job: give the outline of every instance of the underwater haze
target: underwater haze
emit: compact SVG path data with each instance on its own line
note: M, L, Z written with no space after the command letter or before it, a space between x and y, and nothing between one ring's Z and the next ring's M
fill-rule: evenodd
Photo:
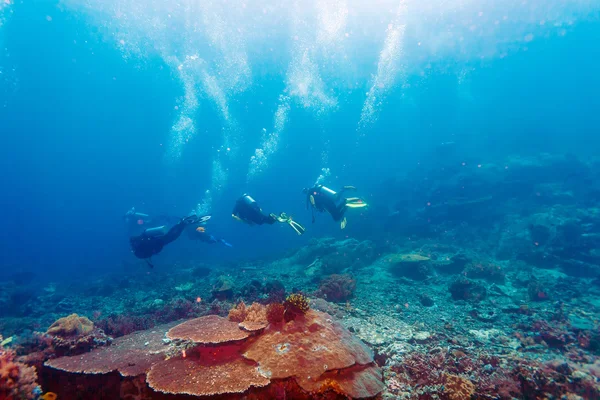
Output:
M196 209L213 214L213 228L235 244L235 251L227 253L210 249L189 252L189 257L222 257L259 256L301 245L308 237L342 234L329 223L316 223L303 238L282 236L279 229L261 230L260 234L238 225L229 217L235 198L245 192L252 193L266 210L286 211L308 226L310 222L301 191L326 171L326 183L333 187L350 184L359 187L372 203L391 202L381 185L416 165L435 163L434 151L441 143L454 142L464 157L477 163L491 162L503 154L533 154L556 151L585 155L597 155L600 81L594 64L600 55L597 3L583 0L545 1L248 1L22 1L4 0L1 6L0 40L2 151L3 175L1 265L54 273L113 269L130 257L121 215L132 206L143 212L182 216ZM359 237L378 235L358 217L343 234ZM175 250L168 248L163 257L175 257Z

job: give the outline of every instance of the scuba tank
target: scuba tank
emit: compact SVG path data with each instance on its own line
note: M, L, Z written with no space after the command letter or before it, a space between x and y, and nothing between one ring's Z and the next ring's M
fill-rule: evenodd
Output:
M164 226L155 227L146 229L143 234L147 237L152 237L161 236L165 234L166 234L166 226L162 225Z

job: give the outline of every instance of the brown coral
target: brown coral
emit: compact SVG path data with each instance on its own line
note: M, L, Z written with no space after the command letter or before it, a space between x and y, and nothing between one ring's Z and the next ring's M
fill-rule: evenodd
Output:
M263 329L268 325L267 316L267 310L265 306L258 303L253 303L250 307L246 307L244 302L242 300L236 307L232 308L229 312L228 318L230 321L239 322L239 327L247 331L255 332Z
M355 338L338 323L333 321L329 315L311 310L302 317L287 323L279 330L271 329L266 331L254 341L249 343L244 353L244 357L259 363L261 369L273 379L282 379L294 376L299 382L305 379L316 379L327 371L346 368L358 364L370 364L373 360L372 352L362 342Z
M86 373L99 374L117 371L123 376L135 376L146 372L153 364L164 359L169 348L165 346L163 339L166 331L175 324L167 324L145 331L140 331L115 339L111 346L104 347L79 356L63 357L47 361L45 365L55 369L76 373Z
M475 385L469 380L460 376L447 374L445 376L444 392L450 400L461 400L470 399L475 392Z
M176 339L190 341L201 344L215 344L238 341L245 339L250 335L239 329L238 324L221 317L213 315L209 315L187 321L172 328L167 333L167 337L173 340Z
M233 345L226 345L218 347L200 348L190 355L168 359L153 366L146 377L150 387L159 392L174 394L184 394L200 396L207 396L223 394L242 393L252 387L263 387L269 384L270 380L259 373L256 364L243 359L239 353L239 346Z
M247 316L247 312L245 303L242 301L239 303L233 308L229 311L228 318L231 321L238 322L243 322Z
M383 388L381 370L374 364L372 351L328 315L317 311L310 310L292 321L255 334L252 339L231 340L240 334L247 339L250 335L239 328L237 323L223 318L212 316L194 319L169 329L167 337L197 342L195 347L190 347L190 343L171 342L168 346L162 343L163 334L167 328L155 329L130 335L135 345L127 346L122 343L127 337L116 339L114 345L107 348L98 349L79 357L67 357L47 362L47 366L72 372L85 372L89 374L101 374L117 370L125 377L138 375L155 391L171 394L183 394L206 396L248 393L249 398L273 398L288 394L293 397L297 390L301 398L330 398L332 393L351 398L375 397ZM256 315L266 315L266 307L255 307ZM107 350L114 347L114 351Z
M285 308L281 303L272 303L267 306L266 314L267 312L267 321L271 324L277 324L283 321L284 318Z
M85 317L81 317L74 313L66 317L61 318L56 321L49 327L47 332L49 335L63 337L63 338L81 336L90 333L94 327L94 323Z
M305 379L298 382L303 389L313 393L324 393L328 391L332 391L346 397L354 399L371 398L375 396L383 390L382 375L382 370L375 363L364 365L357 365L345 369L327 372L322 375L318 380L309 380Z

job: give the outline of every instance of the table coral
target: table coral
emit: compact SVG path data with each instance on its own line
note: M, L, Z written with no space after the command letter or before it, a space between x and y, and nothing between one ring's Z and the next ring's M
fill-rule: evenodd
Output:
M167 324L145 331L141 331L115 339L110 346L100 348L88 353L79 356L63 357L47 361L45 365L52 368L73 373L81 373L102 374L117 371L123 376L136 376L144 373L155 363L164 359L169 348L165 346L163 339L167 330L175 324Z
M242 393L252 387L263 387L270 383L269 379L260 374L256 364L243 359L239 352L239 346L226 345L217 347L200 348L184 357L177 357L168 359L153 365L147 376L148 385L158 392L174 394L184 394L200 396L207 396L225 394Z
M327 314L311 310L286 324L276 324L252 336L240 329L237 323L215 316L199 318L185 322L169 329L167 336L174 340L165 345L163 334L167 328L141 332L117 339L113 345L78 357L65 357L47 362L47 367L94 377L104 373L109 381L113 375L108 372L117 371L124 377L120 385L130 385L134 375L146 376L147 385L156 392L200 396L237 396L241 394L255 399L287 396L302 399L327 399L339 396L354 398L371 398L383 390L382 371L373 363L373 354L366 346Z
M239 329L238 324L221 317L213 315L201 317L190 320L171 328L167 333L168 338L174 340L176 339L189 341L202 344L215 344L239 341L247 338L249 334Z
M261 369L273 379L281 379L294 376L304 379L316 379L326 371L350 367L356 364L370 364L373 360L372 352L361 341L357 339L338 323L333 321L328 315L311 310L303 316L287 323L280 329L269 329L248 345L244 353L245 358L258 362Z

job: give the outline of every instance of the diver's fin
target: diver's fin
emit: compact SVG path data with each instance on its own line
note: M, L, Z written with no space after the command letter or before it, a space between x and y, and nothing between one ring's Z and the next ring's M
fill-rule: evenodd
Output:
M212 217L209 215L201 216L193 215L189 215L191 216L184 217L181 221L186 224L197 224L204 223L210 219Z
M346 201L346 206L350 208L362 208L367 206L367 203L362 200L363 199L357 198L347 198Z
M222 239L217 240L224 245L231 248L234 246Z
M299 236L300 235L304 234L305 230L305 228L300 224L294 221L290 218L287 222L296 232Z
M347 224L347 220L345 216L340 223L340 227L342 230L345 229L345 228Z

